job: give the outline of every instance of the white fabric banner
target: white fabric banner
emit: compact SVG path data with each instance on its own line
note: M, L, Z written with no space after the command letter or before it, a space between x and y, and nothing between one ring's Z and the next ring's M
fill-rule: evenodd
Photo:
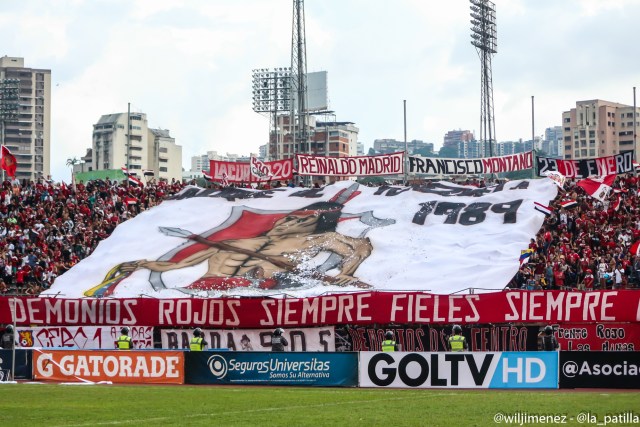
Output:
M403 174L404 152L398 152L383 155L369 156L331 157L306 155L296 154L299 175L304 176L314 175L343 176L368 176L391 175Z
M58 326L54 327L17 327L17 346L21 348L43 347L48 348L67 347L81 349L115 349L115 342L121 334L121 326ZM134 349L153 349L153 327L141 326L130 327L129 335L132 339Z
M236 330L203 329L203 337L208 344L207 349L224 348L234 351L271 351L271 338L273 330L244 329ZM306 328L284 329L284 336L290 344L286 347L286 351L318 351L331 352L335 351L335 329L332 325L326 327ZM193 330L177 329L161 329L162 349L187 349L193 336Z
M68 297L138 297L177 298L192 295L207 297L236 296L284 296L305 297L337 292L365 290L426 291L438 294L449 294L473 288L484 290L503 289L519 268L519 255L542 225L544 214L535 210L534 201L546 205L557 195L558 187L549 179L513 181L486 189L440 181L412 187L389 186L369 188L347 180L316 189L284 188L263 191L234 188L220 190L189 187L176 197L119 225L109 238L101 242L93 254L59 277L45 295L61 293ZM219 315L213 306L210 312L193 315L215 317Z

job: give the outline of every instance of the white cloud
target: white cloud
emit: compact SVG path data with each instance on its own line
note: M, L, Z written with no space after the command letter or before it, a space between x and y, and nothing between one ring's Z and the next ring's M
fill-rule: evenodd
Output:
M91 141L92 126L102 114L126 111L127 103L148 115L149 125L169 129L183 149L183 164L188 168L190 157L211 150L244 154L257 151L267 138L267 120L251 110L251 69L290 65L292 0L183 1L161 0L60 0L48 2L25 0L6 4L0 17L0 34L6 55L24 57L26 66L52 69L52 168L55 178L67 176L66 158L83 156ZM403 138L403 99L407 100L407 138L419 139L441 145L443 136L449 129L479 129L480 61L470 41L469 2L461 1L433 3L420 0L327 0L305 3L308 71L329 71L329 96L338 120L353 121L360 129L360 140L370 146L376 138ZM597 98L632 104L632 87L638 85L637 72L640 63L632 31L640 6L635 0L608 2L596 0L539 1L497 0L498 52L492 61L497 136L499 140L529 139L531 134L531 94L536 98L536 133L541 135L546 127L560 125L562 111L569 109L579 100Z

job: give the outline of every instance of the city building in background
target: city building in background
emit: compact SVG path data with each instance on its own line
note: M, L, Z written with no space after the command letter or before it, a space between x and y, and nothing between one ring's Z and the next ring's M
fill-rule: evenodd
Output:
M143 177L143 171L153 171L156 180L182 180L182 147L175 144L175 139L170 136L169 130L148 128L146 113L131 113L119 113L103 115L93 127L92 149L83 158L86 162L90 158L90 167L82 166L89 171L108 170L117 170L123 167L127 167L129 172L139 177Z
M450 130L445 134L443 143L443 147L458 147L460 142L468 142L476 140L472 131L466 130Z
M564 154L563 133L562 126L554 126L546 129L544 139L542 142L541 150L549 156L561 158Z
M376 139L374 142L373 147L376 152L382 154L405 151L405 141L398 141L394 139ZM434 144L425 142L420 140L413 140L406 143L406 147L409 155L413 155L420 150L425 150L433 152L434 148Z
M634 144L634 121L637 128L638 124L638 110L634 113L634 107L618 103L595 99L594 100L578 101L576 107L562 113L564 150L564 159L581 159L610 156L626 151L637 150Z
M39 178L45 178L50 175L51 127L51 70L28 68L24 66L24 58L4 56L0 58L0 101L1 105L0 120L0 136L2 140L2 144L7 146L17 160L16 179L35 180Z

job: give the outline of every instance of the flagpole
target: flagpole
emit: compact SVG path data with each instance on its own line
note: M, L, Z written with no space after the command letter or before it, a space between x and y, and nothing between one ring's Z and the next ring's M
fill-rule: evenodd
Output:
M637 145L636 136L637 132L636 131L636 124L638 120L637 116L636 101L636 88L634 85L633 90L633 104L634 108L633 117L633 132L634 152L636 161L639 161L640 157L640 153Z
M17 329L16 328L16 297L14 296L12 301L13 301L11 313L13 326L12 345L12 354L11 375L11 381L15 381L15 346Z
M408 160L408 149L407 140L406 119L406 100L403 100L404 122L404 143L405 147L404 166L404 185L406 185L408 181L408 170L407 166Z
M534 97L532 94L531 99L531 112L532 134L532 161L535 161L535 114L534 101ZM534 162L532 169L532 179L535 179L535 164Z

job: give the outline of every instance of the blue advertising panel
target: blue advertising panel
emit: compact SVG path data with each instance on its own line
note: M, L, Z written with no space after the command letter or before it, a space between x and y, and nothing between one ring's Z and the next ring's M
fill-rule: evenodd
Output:
M502 352L497 366L490 383L489 388L558 388L559 372L558 367L559 361L558 352Z
M32 358L32 350L16 349L15 352L15 379L33 379ZM0 349L0 369L5 376L11 371L12 365L12 350Z
M185 352L185 384L250 384L273 385L330 386L356 386L358 378L358 355L354 352L341 352L337 353L321 352L281 352L207 352Z

